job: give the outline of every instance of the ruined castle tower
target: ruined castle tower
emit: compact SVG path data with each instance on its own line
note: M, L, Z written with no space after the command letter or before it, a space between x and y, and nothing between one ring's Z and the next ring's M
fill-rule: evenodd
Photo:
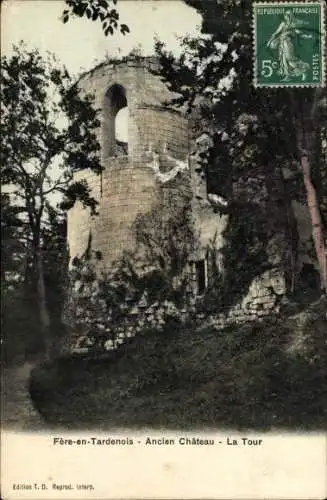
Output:
M150 58L133 58L102 64L80 78L78 84L82 92L91 93L95 96L95 107L100 109L100 118L99 141L101 145L101 159L104 170L101 176L88 172L78 172L76 179L84 178L90 187L93 195L99 204L98 209L99 215L92 217L87 209L83 209L78 202L68 214L68 243L71 257L83 255L91 237L93 249L101 252L103 265L108 266L120 258L125 251L134 252L136 243L133 225L138 215L148 213L165 196L163 187L181 171L189 175L189 159L188 122L181 114L166 104L173 97L163 82L151 72L156 63Z
M214 281L210 274L210 264L213 254L219 272L224 273L224 252L226 228L230 231L233 220L222 208L226 203L219 194L208 192L207 176L201 165L201 148L205 146L208 136L194 131L194 125L171 102L175 96L155 72L157 62L151 58L141 58L136 56L101 64L81 77L78 83L81 92L92 93L95 98L95 107L100 110L99 142L101 146L102 176L86 171L77 172L75 179L86 179L93 196L98 202L98 215L93 216L77 202L68 214L68 244L71 258L83 255L90 244L94 251L100 251L102 258L98 266L110 269L127 253L136 255L135 262L140 262L135 224L139 217L151 215L155 209L159 219L152 224L160 231L165 231L165 219L169 211L182 214L186 202L191 213L193 240L187 259L187 272L190 278L190 288L196 296L202 297L209 283ZM230 303L227 317L223 311L218 322L221 326L229 322L251 320L268 313L278 303L276 296L281 297L286 291L284 265L290 253L291 244L280 218L278 183L266 178L265 172L250 173L245 180L234 186L234 196L242 203L257 202L258 211L263 210L259 230L249 229L252 239L261 237L263 232L266 240L261 244L260 263L249 261L250 251L246 246L243 227L239 231L239 238L232 243L239 251L238 257L231 260L236 275L244 272L244 265L251 270L235 304ZM272 225L270 219L278 221Z

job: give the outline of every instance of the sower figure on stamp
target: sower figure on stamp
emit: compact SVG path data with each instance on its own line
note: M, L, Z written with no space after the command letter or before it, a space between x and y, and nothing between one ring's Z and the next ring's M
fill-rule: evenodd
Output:
M306 80L307 73L310 69L310 64L302 60L296 55L294 46L296 36L303 38L312 38L311 34L304 33L302 29L298 27L304 23L304 21L297 20L292 12L289 10L285 12L284 19L280 24L267 43L267 47L274 49L278 49L279 63L279 74L284 77L282 81L289 81L293 76L297 77L302 76L302 81Z

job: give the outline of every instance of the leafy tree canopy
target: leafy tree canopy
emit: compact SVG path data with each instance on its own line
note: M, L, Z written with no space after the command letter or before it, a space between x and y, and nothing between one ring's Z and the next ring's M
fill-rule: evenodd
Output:
M71 206L77 199L95 210L95 203L86 184L82 182L71 182L74 172L85 169L100 173L102 169L99 159L100 146L97 139L96 131L100 123L97 117L97 113L92 104L92 96L88 95L82 98L77 85L73 86L66 68L58 69L54 57L50 56L44 61L38 51L26 51L24 44L14 47L12 58L2 57L1 97L2 133L1 166L2 184L14 186L11 192L17 199L22 200L22 204L31 217L41 217L52 194L59 193L65 197L65 204Z
M259 165L265 165L270 163L294 165L297 161L297 152L292 98L290 90L285 88L269 89L256 89L253 85L252 2L248 0L204 0L188 0L187 3L197 9L203 16L202 36L195 38L186 37L183 41L184 49L180 57L176 58L166 50L164 44L158 41L156 45L157 53L161 61L162 73L172 90L181 93L181 98L175 103L183 106L201 122L201 131L207 134L207 151L202 158L205 165L217 174L231 170L236 174ZM302 113L306 112L305 105L313 102L314 89L301 89L301 95L293 95Z
M127 25L120 22L120 16L116 7L118 0L65 0L66 8L63 12L62 17L63 22L67 23L72 16L83 17L93 21L100 22L105 36L112 35L118 30L125 36L130 31Z
M1 121L2 125L0 162L2 184L5 188L2 203L4 209L2 233L5 237L5 255L14 251L15 259L8 259L7 270L12 276L20 272L26 293L39 314L47 352L50 348L49 329L51 321L49 310L49 282L52 293L57 286L59 295L63 285L58 283L64 272L62 267L65 260L65 223L63 210L70 208L78 201L95 213L97 204L86 181L74 179L74 173L87 170L100 175L102 169L99 157L100 146L97 137L97 130L99 126L98 113L94 106L91 94L82 96L77 85L73 85L66 69L60 68L53 55L43 59L37 50L28 51L23 43L14 48L11 58L4 56L1 60L2 69L1 80ZM23 266L14 265L23 261Z
M231 196L233 181L241 176L254 175L256 168L268 167L266 171L267 180L270 171L286 167L293 173L295 181L303 179L295 195L306 198L311 217L313 237L317 259L319 263L322 287L327 287L327 274L324 244L324 230L321 215L324 195L317 188L317 179L322 179L321 162L317 158L317 145L320 150L325 90L317 88L255 88L253 84L253 57L252 4L251 0L186 0L186 3L197 9L203 17L202 36L195 38L186 37L183 41L184 50L178 58L166 50L163 42L157 41L156 51L161 63L161 72L171 90L181 94L174 104L184 107L194 120L194 138L201 151L198 160L207 175L209 192Z

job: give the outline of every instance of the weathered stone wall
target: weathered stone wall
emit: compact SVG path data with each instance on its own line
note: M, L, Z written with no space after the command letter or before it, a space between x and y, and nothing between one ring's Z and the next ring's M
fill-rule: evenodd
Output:
M197 311L196 301L183 308L177 308L173 302L166 300L161 303L156 302L150 305L142 304L136 305L125 317L123 323L107 333L107 340L104 344L104 349L109 350L115 349L130 338L140 334L147 329L163 330L168 318L174 318L183 324L192 320L193 328L197 326L212 326L218 330L228 326L263 320L272 314L278 313L280 308L280 302L286 291L285 281L279 272L272 270L264 273L253 280L246 295L232 307L215 314L204 314ZM71 339L75 351L87 351L92 345L87 337L76 335Z
M125 250L131 252L135 250L135 244L133 230L133 224L137 215L149 212L160 195L158 186L153 172L148 168L136 165L124 158L113 159L111 168L104 171L101 179L97 176L86 178L99 204L97 208L99 214L91 217L87 210L83 210L80 206L76 206L69 215L69 232L70 252L72 256L81 255L87 247L90 232L92 237L92 248L102 253L102 262L106 265L120 258Z
M164 142L168 144L168 149L182 157L188 153L187 134L187 122L175 111L167 106L175 94L171 93L158 76L151 73L158 65L150 58L131 58L126 60L108 62L98 66L80 78L78 85L82 92L93 94L95 99L95 107L101 110L100 116L101 124L99 131L99 140L102 146L103 164L107 166L107 144L110 138L111 132L109 128L107 111L109 103L106 94L113 84L117 84L125 88L129 115L128 129L129 147L129 156L135 159L144 153L151 142L154 147Z

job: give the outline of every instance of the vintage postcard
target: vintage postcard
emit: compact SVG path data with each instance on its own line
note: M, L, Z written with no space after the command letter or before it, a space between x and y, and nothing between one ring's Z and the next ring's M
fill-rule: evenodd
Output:
M326 499L327 361L327 151L326 6L324 1L174 0L2 0L1 5L1 114L2 348L1 497L6 500L155 499Z

